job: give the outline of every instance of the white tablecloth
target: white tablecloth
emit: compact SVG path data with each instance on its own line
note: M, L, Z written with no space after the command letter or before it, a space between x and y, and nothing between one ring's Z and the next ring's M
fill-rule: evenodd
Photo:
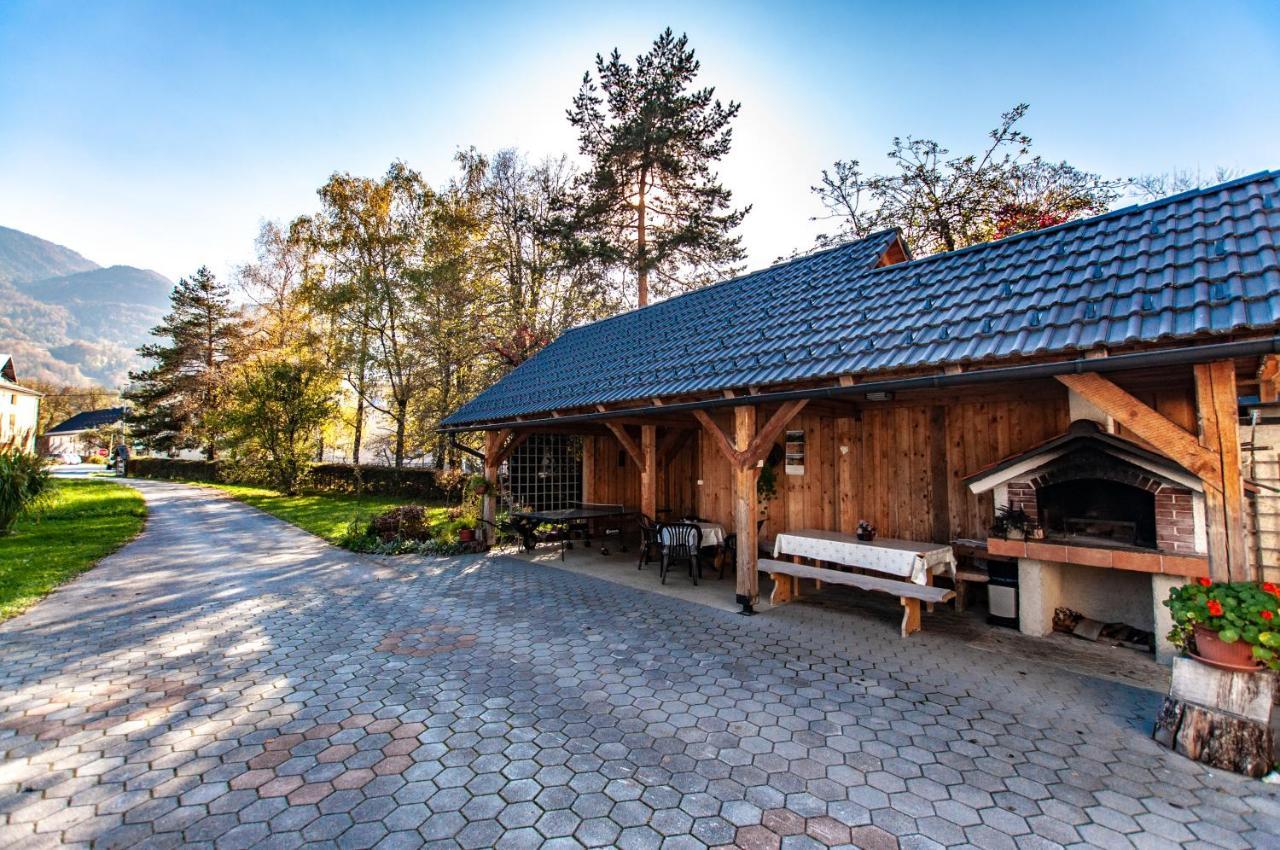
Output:
M689 524L697 525L701 530L702 535L701 539L703 547L719 546L723 544L725 539L725 530L723 526L717 523L700 522ZM661 531L661 538L663 543L669 543L668 531L665 524Z
M929 573L937 574L945 572L954 577L956 565L954 553L949 545L882 538L877 538L869 542L858 540L855 535L821 530L805 529L776 535L774 556L792 555L909 578L914 583L925 584Z

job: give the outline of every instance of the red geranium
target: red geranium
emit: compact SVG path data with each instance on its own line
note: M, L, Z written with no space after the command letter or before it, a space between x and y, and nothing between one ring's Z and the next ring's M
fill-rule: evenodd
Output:
M1210 586L1213 582L1208 578L1202 577L1198 579L1198 582L1201 586L1206 587Z
M1210 614L1215 617L1220 617L1223 613L1223 607L1217 600L1209 599L1207 605Z
M1272 620L1274 615L1271 611L1267 610L1260 611L1260 616L1265 620Z
M1280 587L1273 583L1269 582L1265 582L1262 586L1263 590L1280 598Z

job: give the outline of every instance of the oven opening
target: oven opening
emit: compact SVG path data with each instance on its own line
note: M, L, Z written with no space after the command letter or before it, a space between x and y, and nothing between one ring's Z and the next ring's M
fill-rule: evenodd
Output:
M1153 494L1143 489L1121 483L1098 479L1079 479L1046 485L1037 492L1041 523L1047 537L1065 539L1081 545L1126 546L1156 549L1155 499Z

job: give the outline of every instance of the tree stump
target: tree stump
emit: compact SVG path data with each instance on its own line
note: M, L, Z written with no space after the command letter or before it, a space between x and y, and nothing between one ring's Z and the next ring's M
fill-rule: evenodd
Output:
M1172 686L1159 711L1153 732L1154 741L1186 757L1215 768L1259 778L1268 772L1278 756L1273 725L1277 718L1276 705L1280 692L1277 688L1275 675L1269 672L1246 674L1218 670L1188 658L1179 658L1174 661Z

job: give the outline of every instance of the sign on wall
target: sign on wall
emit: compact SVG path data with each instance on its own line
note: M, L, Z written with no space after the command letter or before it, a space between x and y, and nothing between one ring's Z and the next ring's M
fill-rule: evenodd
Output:
M785 472L789 475L803 475L805 471L805 455L806 451L805 436L805 431L801 430L786 431L785 452Z

